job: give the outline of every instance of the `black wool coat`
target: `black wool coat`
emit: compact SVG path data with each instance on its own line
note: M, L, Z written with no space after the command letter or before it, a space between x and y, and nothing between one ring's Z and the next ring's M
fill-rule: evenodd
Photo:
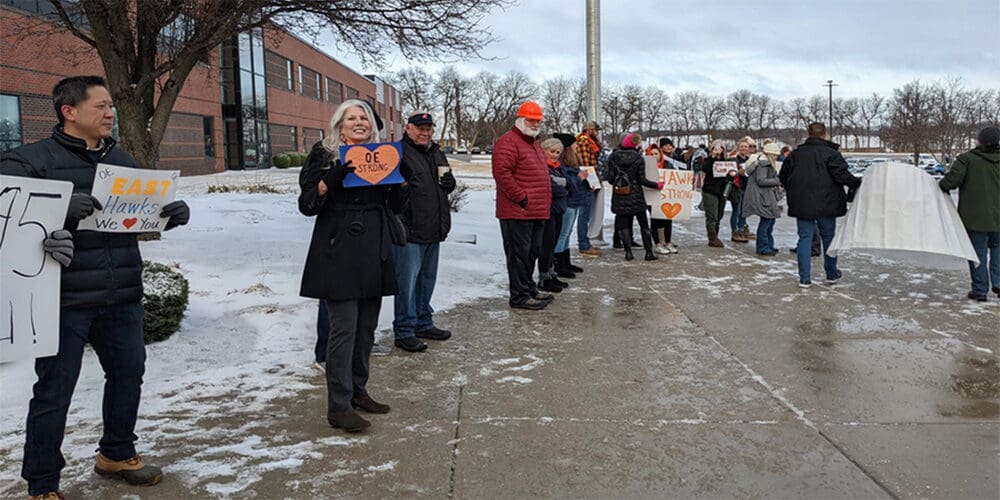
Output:
M819 138L809 138L801 145L797 147L783 163L779 175L779 179L786 192L788 203L788 216L807 219L844 216L847 211L847 194L845 187L853 190L860 187L861 179L853 176L848 169L847 163L837 149L838 144Z
M645 171L645 161L638 151L631 149L618 149L611 154L608 160L608 172L619 172L627 177L630 192L624 195L612 194L611 207L612 213L619 215L635 215L645 211L647 205L643 193L642 186L657 189L657 183L646 178Z
M344 188L342 182L336 182L323 197L318 194L318 183L327 172L336 155L317 142L313 147L305 162L299 177L301 192L298 199L300 213L309 216L317 216L304 268L300 291L301 296L339 301L372 298L396 294L397 288L387 218L390 211L397 212L402 205L404 196L399 188L391 186L377 186Z
M73 221L64 228L72 232L74 247L72 263L62 270L60 307L75 309L141 302L143 296L142 261L135 233L109 233L87 230L77 231L77 221ZM133 168L138 166L133 158L118 147L113 139L104 139L103 146L95 159L88 154L85 141L66 134L58 126L53 129L51 137L31 144L25 145L3 154L0 161L0 174L73 182L73 193L92 193L97 162ZM98 200L106 206L108 200Z

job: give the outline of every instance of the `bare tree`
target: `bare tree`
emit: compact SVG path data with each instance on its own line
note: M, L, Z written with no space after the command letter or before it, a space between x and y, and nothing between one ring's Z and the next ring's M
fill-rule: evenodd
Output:
M881 122L886 111L886 99L875 92L872 95L860 101L859 112L861 120L865 123L866 148L871 150L871 138L873 134L872 125L876 121Z
M419 60L474 56L495 37L481 24L483 16L495 7L508 5L510 0L427 0L417 3L406 0L386 0L376 3L340 0L322 2L300 0L49 0L57 13L53 19L26 18L25 25L8 27L22 33L22 43L35 43L49 33L64 29L94 49L101 59L109 88L117 109L123 147L144 167L154 168L158 150L172 110L188 77L199 62L207 59L210 51L237 35L275 22L296 29L309 37L326 29L331 30L339 43L355 51L364 62L379 62L390 49L396 48L406 57Z
M890 127L884 134L895 150L907 148L912 148L913 160L914 164L918 163L920 153L929 149L929 145L933 140L933 95L929 86L922 84L918 81L914 81L899 88L893 90L893 99L890 106L890 113L889 117Z
M420 67L408 67L392 75L391 79L392 83L399 91L404 109L408 111L420 111L434 112L438 111L438 95L434 90L434 78Z
M667 117L670 104L669 96L661 88L649 86L643 89L642 104L644 112L645 125L645 133L650 136L659 132L663 132L668 128Z
M725 101L725 115L733 130L735 137L743 136L750 134L751 130L753 115L752 105L753 93L746 89L740 89L730 94Z
M701 98L701 94L696 91L686 91L677 94L673 102L671 114L674 118L678 128L676 132L679 136L682 132L685 138L685 143L689 143L691 135L700 128L699 121L699 113Z
M572 122L572 115L575 106L574 97L575 86L573 81L561 76L543 82L541 104L544 111L546 125L551 129L557 131L567 130Z
M462 105L462 99L466 94L465 90L469 87L469 82L460 75L454 67L449 66L442 69L437 76L434 88L441 102L443 121L440 131L442 140L446 141L449 137L453 140L456 147L461 145L459 134L461 127Z
M776 128L777 123L782 114L777 102L769 96L753 94L750 101L751 125L757 137L762 138L772 135Z
M715 96L703 96L699 101L698 112L708 140L712 141L725 115L727 106L725 99Z

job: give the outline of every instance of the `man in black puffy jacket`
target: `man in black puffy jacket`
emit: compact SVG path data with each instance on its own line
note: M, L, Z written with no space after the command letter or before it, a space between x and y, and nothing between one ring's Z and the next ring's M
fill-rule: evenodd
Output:
M410 352L422 351L428 346L420 338L441 341L449 339L452 332L435 327L433 320L433 309L429 303L436 283L440 243L446 239L451 226L450 207L448 196L456 187L456 181L438 144L432 141L434 123L431 114L419 111L408 118L402 143L403 150L401 172L406 181L406 197L401 216L407 228L407 245L393 246L398 291L394 299L394 316L393 327L396 346Z
M796 217L799 240L796 253L799 273L799 286L807 289L811 284L811 271L810 250L814 230L819 229L824 255L824 268L828 285L840 280L842 273L837 267L837 259L826 254L835 232L836 218L845 215L847 211L848 192L845 187L852 193L860 186L861 180L850 173L845 160L838 150L839 145L827 140L825 124L817 122L809 124L807 131L808 138L805 143L796 148L782 164L779 179L786 192L788 203L788 216Z
M77 231L78 222L102 206L91 194L97 163L136 167L134 159L117 147L111 136L114 117L111 96L102 77L82 76L61 80L53 90L54 105L59 121L50 138L6 152L0 162L0 174L70 181L74 186L65 223L74 240L75 252L61 279L59 350L55 356L39 358L35 361L36 380L29 408L22 476L27 482L30 497L57 493L64 459L60 450L70 403L81 368L84 346L90 343L102 364L106 380L103 405L103 431L94 469L100 475L117 477L137 485L153 485L162 479L161 469L144 463L136 452L134 434L144 369L142 261L135 234ZM169 217L166 230L187 223L190 213L185 202L177 201L163 206L161 216Z

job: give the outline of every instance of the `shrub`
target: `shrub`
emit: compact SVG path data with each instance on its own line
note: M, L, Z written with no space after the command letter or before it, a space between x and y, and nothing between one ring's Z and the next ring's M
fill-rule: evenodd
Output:
M209 185L207 189L207 193L235 193L244 192L254 194L258 193L279 194L283 192L267 183L259 182L253 182L242 186L230 185Z
M468 193L468 185L461 183L457 183L456 187L448 197L449 204L451 211L457 213L467 203Z
M188 294L189 290L188 281L179 272L164 264L144 260L142 275L144 290L142 302L145 312L143 321L144 339L146 344L161 341L166 339L179 330L180 324L188 304Z
M289 168L292 164L292 160L291 156L287 153L281 153L272 157L272 162L275 167L280 169Z
M293 152L295 153L290 153L292 160L291 166L296 167L303 166L308 155L307 153L303 152Z

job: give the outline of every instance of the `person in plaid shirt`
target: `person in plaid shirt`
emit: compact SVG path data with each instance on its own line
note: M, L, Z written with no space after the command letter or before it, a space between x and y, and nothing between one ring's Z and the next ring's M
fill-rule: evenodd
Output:
M600 256L602 252L599 248L593 247L590 240L590 234L596 232L599 239L603 222L603 214L604 202L603 191L599 190L600 186L590 186L592 190L597 189L586 198L586 203L580 207L577 223L578 248L581 255ZM582 132L576 136L577 142L577 151L581 161L581 166L597 167L599 156L601 152L600 127L595 121L589 121L584 124ZM596 221L598 227L595 231L591 232L591 220Z

